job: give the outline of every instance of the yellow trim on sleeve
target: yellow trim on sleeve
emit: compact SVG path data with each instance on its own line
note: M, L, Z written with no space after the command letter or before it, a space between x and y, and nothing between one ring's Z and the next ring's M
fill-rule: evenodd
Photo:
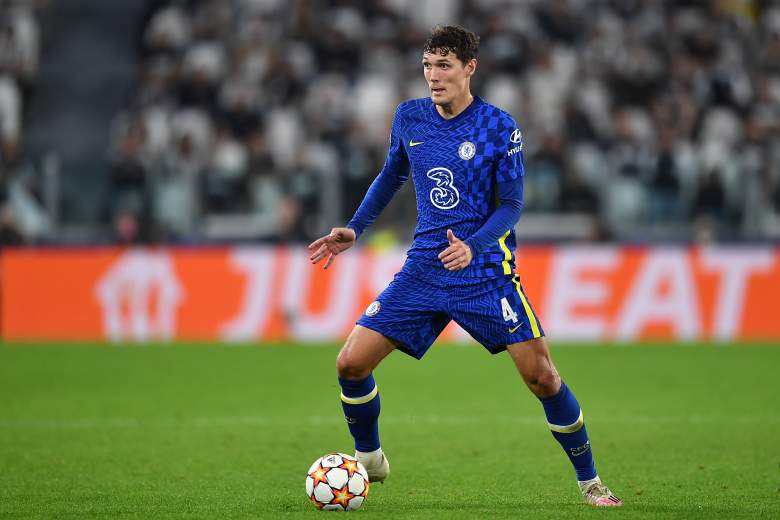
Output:
M503 270L503 274L507 275L512 274L511 267L509 263L511 259L512 254L506 244L506 240L512 230L508 230L506 233L499 238L498 242L501 249L504 253L504 259L502 262Z
M370 393L360 397L352 398L348 397L341 393L340 397L343 402L348 404L357 405L366 403L372 400L378 393L378 386L375 386L373 390Z
M524 295L517 277L513 277L513 281L516 285L516 289L520 298L529 321L533 335L533 338L538 338L541 336L539 328L538 323L534 314Z

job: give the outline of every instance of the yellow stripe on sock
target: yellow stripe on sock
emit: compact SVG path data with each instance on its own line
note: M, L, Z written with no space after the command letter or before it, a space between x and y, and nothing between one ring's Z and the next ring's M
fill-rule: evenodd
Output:
M343 402L348 404L357 405L366 403L372 400L378 393L378 386L375 385L374 389L370 393L360 397L352 398L348 397L341 393L340 397Z
M524 295L517 277L514 277L513 280L527 316L530 324L533 335L533 338L539 338L541 334L539 328L536 318L533 312Z
M563 426L553 424L548 422L549 428L553 431L561 433L573 433L581 429L584 424L584 420L583 415L581 410L578 419L573 423L569 425Z
M500 247L504 254L504 259L502 262L503 274L512 274L510 263L511 258L512 254L506 244L506 240L509 235L511 230L508 230L505 234L500 237L498 241Z

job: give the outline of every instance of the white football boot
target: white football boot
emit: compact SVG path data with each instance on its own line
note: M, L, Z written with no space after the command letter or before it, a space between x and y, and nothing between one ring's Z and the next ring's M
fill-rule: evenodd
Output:
M599 507L618 507L623 505L623 501L615 496L601 481L598 476L593 479L586 481L582 481L578 482L579 487L585 502L591 505Z
M389 462L381 448L371 452L365 452L355 451L355 457L365 468L368 474L369 480L371 483L378 482L383 482L388 476L390 472Z

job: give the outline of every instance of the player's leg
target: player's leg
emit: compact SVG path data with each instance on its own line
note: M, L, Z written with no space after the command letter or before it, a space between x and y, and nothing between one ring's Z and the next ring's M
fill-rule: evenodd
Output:
M395 347L394 342L374 330L356 325L343 346L337 358L337 370L341 392L342 406L349 430L355 441L356 456L368 471L370 481L383 481L389 473L389 464L380 447L378 420L380 412L380 399L377 386L373 376L373 371L378 365Z
M342 393L342 403L350 431L355 439L356 457L366 467L371 481L383 481L389 473L389 464L380 446L378 428L380 405L379 392L372 373L374 369L392 350L397 349L418 359L422 357L450 320L439 308L444 299L440 297L438 289L413 276L399 272L391 283L365 311L338 356L337 367Z
M339 353L337 359L337 372L340 379L351 380L360 380L368 377L385 357L396 348L396 343L378 332L356 324Z
M337 372L341 389L341 401L350 432L354 438L356 450L363 452L372 452L380 448L378 428L378 419L380 411L380 400L377 386L373 376L373 369L396 347L393 342L376 331L356 325L343 346L337 358Z
M615 499L598 480L587 434L579 405L573 394L561 380L552 360L544 338L544 331L527 298L517 277L508 277L505 282L494 290L470 295L465 290L453 295L451 310L453 319L493 354L508 350L527 386L540 399L553 435L562 446L573 465L585 500L596 505L620 505L619 500Z
M599 506L622 506L622 501L614 496L601 482L598 476L593 459L592 452L580 405L572 392L561 379L553 363L544 336L508 345L507 349L525 383L541 402L552 434L562 447L574 467L580 489L586 502Z

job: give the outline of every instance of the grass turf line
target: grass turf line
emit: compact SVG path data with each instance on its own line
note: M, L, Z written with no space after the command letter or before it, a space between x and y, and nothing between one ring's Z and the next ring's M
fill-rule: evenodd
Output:
M176 345L171 347L19 346L0 346L0 518L309 518L320 514L305 500L304 473L315 458L329 451L352 451L342 415L334 372L335 346L281 345L245 348ZM601 476L628 505L610 513L610 518L751 518L780 516L780 414L778 410L780 349L761 347L642 346L636 348L583 346L552 349L558 368L581 401ZM569 463L548 432L540 404L523 386L506 354L493 357L472 346L434 348L421 363L394 352L376 372L383 406L381 434L394 471L386 484L372 486L366 505L355 514L377 518L595 518L606 513L581 505Z

